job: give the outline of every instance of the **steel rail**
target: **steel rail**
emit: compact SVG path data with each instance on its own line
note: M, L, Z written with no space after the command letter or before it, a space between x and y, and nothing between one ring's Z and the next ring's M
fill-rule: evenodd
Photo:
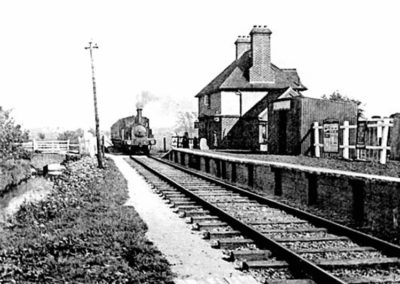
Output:
M315 281L318 283L337 283L343 284L347 283L333 275L315 264L307 260L290 250L284 247L273 240L267 237L258 231L242 222L236 218L205 200L183 186L149 166L143 162L131 156L131 159L175 187L184 194L186 194L195 200L204 207L220 217L223 220L229 223L231 226L250 238L262 248L267 248L274 252L288 262L291 267L297 270L301 269L306 274L310 276ZM157 161L162 162L158 159L152 158ZM168 165L170 163L163 163Z
M312 223L317 226L321 226L327 228L330 232L340 235L347 236L361 246L371 246L381 251L390 256L400 257L400 246L391 243L356 230L337 223L315 215L290 206L243 189L220 180L214 179L214 178L175 164L168 161L153 157L149 157L151 158L174 167L183 171L217 184L228 188L260 202L261 203L284 211L291 214L304 219Z

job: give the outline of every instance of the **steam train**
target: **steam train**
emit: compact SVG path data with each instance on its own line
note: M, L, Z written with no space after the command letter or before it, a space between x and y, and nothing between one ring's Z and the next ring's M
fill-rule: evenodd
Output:
M135 154L142 153L147 154L150 152L151 146L156 144L156 140L154 138L151 130L149 124L149 120L147 117L143 117L142 114L143 106L137 106L137 116L131 116L120 119L111 126L111 139L113 144L116 149L130 154Z

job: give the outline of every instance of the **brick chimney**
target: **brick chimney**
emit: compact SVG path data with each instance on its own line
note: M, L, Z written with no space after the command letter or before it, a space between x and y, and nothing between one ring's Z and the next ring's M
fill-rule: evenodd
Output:
M270 83L274 82L274 77L271 66L271 55L270 42L271 30L266 27L268 26L254 26L250 33L251 38L252 60L252 66L250 69L250 83Z
M236 49L236 59L238 59L247 51L251 49L251 41L250 36L238 36L237 40L235 41Z

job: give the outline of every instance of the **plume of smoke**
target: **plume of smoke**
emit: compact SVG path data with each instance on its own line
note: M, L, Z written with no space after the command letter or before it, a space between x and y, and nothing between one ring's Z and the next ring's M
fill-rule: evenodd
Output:
M160 99L160 98L153 94L147 91L142 91L141 93L136 96L136 108L139 108L143 109L146 104L150 102L157 101Z

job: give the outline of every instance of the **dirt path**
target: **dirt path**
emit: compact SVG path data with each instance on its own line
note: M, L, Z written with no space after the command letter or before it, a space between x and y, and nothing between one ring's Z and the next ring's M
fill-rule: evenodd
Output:
M199 233L192 232L187 224L180 218L155 194L151 190L149 186L141 176L124 161L122 156L112 156L116 164L127 180L130 197L125 206L134 206L136 210L148 226L147 236L158 248L166 257L170 263L172 271L177 274L177 279L192 278L224 277L228 278L242 276L242 273L234 269L232 264L221 259L222 255L221 251L212 249L206 241L202 240Z

